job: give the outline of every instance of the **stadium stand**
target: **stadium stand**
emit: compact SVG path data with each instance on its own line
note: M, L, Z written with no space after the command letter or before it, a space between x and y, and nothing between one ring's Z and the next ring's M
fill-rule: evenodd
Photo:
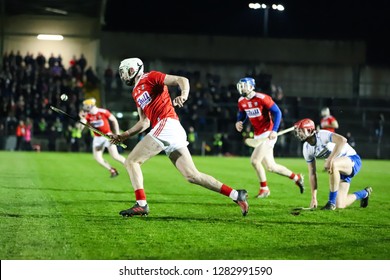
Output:
M48 106L53 105L77 116L80 102L85 96L86 87L99 87L111 93L106 94L107 108L114 112L129 112L137 110L133 102L128 88L121 88L117 91L118 83L112 83L108 88L105 84L107 80L96 75L91 68L85 66L86 62L82 54L78 58L74 57L67 67L63 65L61 57L51 57L47 60L39 51L36 60L30 52L23 57L19 52L12 51L3 55L3 66L0 77L0 119L3 126L3 149L15 150L15 129L19 120L33 118L33 135L32 144L35 150L47 150L70 151L68 125L72 124L69 119L54 115ZM353 135L364 157L377 158L389 157L388 136L384 133L378 134L378 118L381 113L383 117L382 131L388 131L388 125L385 120L389 118L389 100L381 99L326 98L289 96L284 93L279 95L273 89L281 88L280 86L270 85L264 90L260 86L257 90L264 91L271 95L284 112L284 124L287 128L300 118L309 117L318 122L319 118L318 111L324 105L330 107L339 121L340 127L338 131L342 134L349 132ZM191 81L191 90L190 97L185 106L177 111L185 128L193 126L198 134L197 147L212 146L213 136L218 133L224 135L225 144L224 152L229 155L241 155L243 142L241 134L237 133L234 128L238 95L233 84L224 85L218 75L200 70L191 71L171 70L170 74L186 75ZM287 135L285 141L284 156L296 156L300 154L299 145L291 135ZM121 126L126 127L136 120L136 116L127 115L121 120ZM63 92L67 92L69 96L68 102L62 102L58 96ZM88 146L82 145L81 151L85 151ZM129 143L134 145L138 141L134 139ZM42 120L47 123L39 125ZM204 150L199 152L205 154ZM82 68L79 63L83 63Z

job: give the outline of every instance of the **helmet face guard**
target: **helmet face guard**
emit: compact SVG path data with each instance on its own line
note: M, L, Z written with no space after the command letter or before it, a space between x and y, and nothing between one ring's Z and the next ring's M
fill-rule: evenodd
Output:
M302 119L294 124L294 135L301 141L305 141L315 133L315 126L314 122L310 119Z
M255 81L253 78L249 78L247 77L239 80L239 81L237 84L237 89L240 94L241 95L245 97L251 92L255 89Z
M119 67L119 73L121 80L126 83L125 84L129 86L133 86L135 82L135 78L138 76L142 75L144 73L144 69L143 62L138 58L129 58L122 61Z

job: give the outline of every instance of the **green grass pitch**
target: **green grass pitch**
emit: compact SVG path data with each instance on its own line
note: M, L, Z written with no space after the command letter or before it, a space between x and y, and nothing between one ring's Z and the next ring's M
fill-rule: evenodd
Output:
M160 154L143 165L145 189L150 209L149 217L122 218L118 213L134 204L134 195L126 170L106 155L107 160L119 169L120 176L111 180L108 172L98 165L89 153L0 152L0 259L5 260L42 260L122 260L126 259L143 260L332 260L389 260L390 254L390 161L364 160L362 169L351 185L352 192L371 185L374 191L367 209L360 208L358 201L345 210L302 212L298 217L290 214L292 208L301 206L308 207L310 202L310 187L306 179L306 193L300 194L298 188L287 178L268 173L268 182L271 189L271 196L265 199L255 199L258 189L258 182L248 157L193 157L198 169L237 189L244 188L248 190L250 207L248 217L242 217L240 208L228 198L185 181L166 156ZM277 162L307 176L307 166L303 159L277 158ZM328 175L319 170L319 205L325 205L328 194ZM319 161L318 165L320 170L323 162Z

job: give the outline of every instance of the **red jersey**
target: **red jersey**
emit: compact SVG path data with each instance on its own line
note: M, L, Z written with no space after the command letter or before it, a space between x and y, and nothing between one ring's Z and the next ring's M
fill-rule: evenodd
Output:
M336 121L335 117L334 117L330 115L331 116L324 117L322 118L320 123L321 129L327 130L333 132L335 132L335 129L331 127L323 127L325 126L329 126L333 123L332 122Z
M254 97L249 100L241 96L238 101L238 108L240 112L244 111L248 117L254 129L255 137L265 132L272 130L273 126L273 122L271 114L270 109L274 104L274 102L271 97L267 95L262 93L256 92Z
M86 114L85 118L89 124L98 130L105 134L110 133L111 133L110 123L108 118L111 116L111 112L105 109L101 108L97 108L98 110L96 114L88 113ZM95 136L100 136L100 135L94 132L93 132Z
M173 107L170 95L168 91L168 87L164 83L164 81L166 74L156 71L151 71L143 74L133 90L132 95L137 107L140 107L143 111L148 119L150 120L152 128L161 120L167 118L179 119Z

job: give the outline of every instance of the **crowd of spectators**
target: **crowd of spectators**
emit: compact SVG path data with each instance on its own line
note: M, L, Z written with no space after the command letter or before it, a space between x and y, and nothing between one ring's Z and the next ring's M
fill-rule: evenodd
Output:
M236 131L234 125L236 118L238 109L237 104L239 96L235 83L227 85L223 84L220 76L210 73L205 73L203 77L199 71L192 72L179 70L180 71L171 70L169 74L184 76L189 79L191 91L190 96L183 108L177 109L180 118L184 128L189 128L193 129L199 134L199 138L205 142L206 148L206 154L221 155L228 155L232 153L249 154L248 149L242 145L247 133L251 128L249 123L247 129L241 134ZM265 74L247 73L246 75L256 78L257 87L256 90L269 94L279 106L283 112L283 121L281 128L286 127L291 124L290 118L291 114L285 100L282 88L271 83L271 75ZM170 90L172 95L179 95L177 87ZM281 141L281 150L286 149L287 141ZM233 143L239 143L240 147L232 147Z
M96 86L100 82L82 53L78 58L75 54L70 61L65 63L60 55L56 56L52 53L48 58L39 52L36 56L28 51L24 56L18 51L10 51L3 54L0 76L0 149L4 149L6 136L16 136L18 140L13 149L29 150L35 148L26 143L31 142L31 134L45 138L49 140L49 150L55 150L55 139L70 135L72 123L50 110L50 105L61 108L71 114L78 115L78 104L84 97L84 90L86 86ZM66 93L69 98L67 102L60 101L61 93Z
M61 55L45 57L42 53L33 54L28 52L23 56L19 51L15 52L11 51L3 54L2 66L0 70L0 149L17 150L27 150L40 149L32 144L32 139L40 138L48 141L47 150L56 150L56 140L63 139L67 142L69 151L79 151L81 144L89 151L91 137L90 133L76 131L73 122L50 110L51 105L59 108L74 116L78 115L79 105L85 97L86 89L97 87L108 97L119 102L125 89L117 72L109 64L105 69L100 80L89 65L83 54L78 56L74 55L70 61L64 63ZM237 111L237 103L239 96L235 83L225 84L218 74L199 71L170 70L169 74L184 76L189 79L191 86L190 97L183 108L177 109L181 122L189 135L197 135L192 139L191 148L195 154L201 153L219 155L239 154L244 155L250 154L250 150L243 143L244 139L251 136L251 127L247 124L242 134L238 133L234 127ZM246 73L242 76L250 76L255 78L257 86L256 90L269 94L282 110L283 117L280 129L290 127L296 119L313 115L307 108L305 101L298 97L285 97L281 87L272 83L272 76L264 73ZM280 137L276 145L275 152L276 156L291 154L291 136ZM6 139L10 136L14 136L15 142L6 148ZM69 96L66 102L61 101L60 96L63 92ZM169 90L174 97L179 93L177 87Z
M71 60L65 63L60 55L56 56L52 53L48 58L39 52L35 57L33 53L27 53L23 56L20 51L4 53L0 75L0 150L5 148L5 137L10 136L16 136L15 146L6 148L13 150L30 150L39 148L31 144L32 137L49 140L47 150L56 150L56 140L65 138L71 151L78 151L82 142L86 144L87 150L90 145L90 136L87 132L82 135L76 130L73 122L50 110L51 105L59 108L74 116L78 115L79 105L85 96L85 90L88 86L97 87L101 81L92 70L83 54L78 56L74 55ZM233 143L241 144L247 135L243 135L251 129L249 125L242 135L235 130L233 125L236 121L238 94L235 83L224 85L219 75L197 71L172 70L168 73L187 77L191 84L191 90L190 97L183 108L177 109L182 122L188 133L197 133L197 140L193 142L194 153L200 153L206 144L206 153L216 155L237 153L237 147L232 147ZM270 94L283 111L284 120L288 119L290 113L286 107L282 88L271 84L271 75L262 73L246 73L245 75L254 77L258 86L257 90ZM108 64L102 76L102 89L105 95L114 98L120 96L124 89L118 73ZM66 102L61 101L60 96L63 92L69 96ZM240 150L241 155L250 153L242 144ZM178 88L171 88L171 93L176 96ZM284 149L285 141L280 141L281 148Z

